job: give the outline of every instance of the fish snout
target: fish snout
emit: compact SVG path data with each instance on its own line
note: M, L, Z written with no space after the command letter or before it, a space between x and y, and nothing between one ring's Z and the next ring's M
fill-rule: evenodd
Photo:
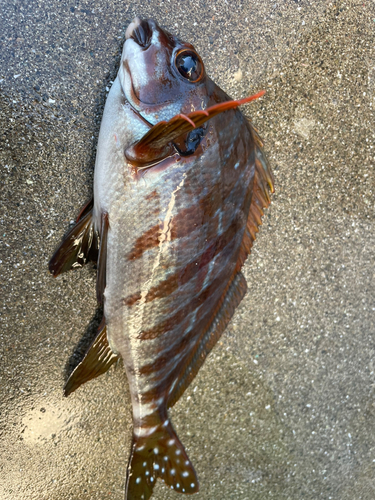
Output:
M127 40L131 38L141 47L145 49L150 45L153 32L153 21L149 20L142 20L137 16L130 24L126 30L125 35L125 39Z

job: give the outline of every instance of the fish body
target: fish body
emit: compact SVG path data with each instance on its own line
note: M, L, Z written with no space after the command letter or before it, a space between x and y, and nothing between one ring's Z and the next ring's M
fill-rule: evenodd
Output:
M202 61L192 45L181 41L161 28L153 21L136 19L128 28L118 75L108 95L100 131L94 181L94 202L81 213L76 227L68 235L51 260L50 269L56 275L93 257L98 259L98 300L103 302L104 318L97 337L83 361L72 374L65 392L69 393L82 383L105 371L118 357L122 357L128 378L132 402L134 431L126 483L126 500L148 500L158 476L177 492L192 493L198 491L198 480L194 469L169 420L167 409L179 399L225 328L246 291L246 283L240 269L249 252L265 206L269 204L268 189L273 190L272 175L265 161L258 135L230 98L206 76Z

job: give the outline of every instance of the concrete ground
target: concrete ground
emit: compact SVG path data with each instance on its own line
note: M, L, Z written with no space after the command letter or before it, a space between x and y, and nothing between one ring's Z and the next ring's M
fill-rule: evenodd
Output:
M0 27L0 109L1 227L0 282L1 286L0 371L0 500L122 500L131 429L130 399L122 364L65 399L61 391L71 366L76 363L95 326L95 272L91 266L53 279L47 269L48 260L83 203L90 197L97 137L106 94L115 76L126 26L135 15L154 18L170 31L195 44L204 61L209 75L234 98L266 88L266 98L245 108L266 141L266 150L276 177L276 192L252 253L244 268L250 289L227 330L187 392L172 411L172 418L198 472L201 488L196 500L262 500L267 498L298 500L372 500L375 496L375 282L374 278L375 220L374 203L375 3L367 1L185 0L171 1L37 0L30 2L2 0ZM158 482L154 500L182 498Z

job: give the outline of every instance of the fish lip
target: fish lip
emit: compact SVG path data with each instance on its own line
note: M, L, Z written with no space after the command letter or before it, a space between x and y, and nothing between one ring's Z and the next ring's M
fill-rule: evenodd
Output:
M139 110L134 106L127 96L124 89L121 84L121 88L124 98L131 109L141 120L151 128L153 125L152 123L148 121L145 117L143 117ZM134 90L133 85L131 80L131 87L132 99L134 99L139 102L141 102L136 96ZM130 75L129 76L131 79Z
M135 104L139 106L142 102L137 95L134 88L133 81L131 74L131 73L128 62L126 59L123 62L124 69L126 74L129 79L130 82L130 86L131 100L135 102ZM127 97L127 99L132 107L132 108L136 109L131 103L129 99ZM123 91L126 98L126 93L124 88Z
M131 101L126 94L125 90L121 83L121 89L124 97L131 109L143 122L151 128L154 124L153 124L146 119L141 113L139 109L138 109L133 105L132 100L138 106L141 102L142 103L136 95L134 89L130 71L127 61L125 60L123 63L124 69L130 81L130 83Z
M141 23L141 20L137 15L134 19L128 26L125 33L125 40L126 40L132 37L133 33L137 26Z
M154 28L153 25L153 21L147 20L142 20L137 15L129 25L126 30L125 35L125 40L132 38L144 51L150 46Z

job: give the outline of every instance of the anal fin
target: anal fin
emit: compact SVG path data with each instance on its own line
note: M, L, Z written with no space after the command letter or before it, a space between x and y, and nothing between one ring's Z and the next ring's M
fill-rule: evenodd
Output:
M114 363L118 360L119 356L113 353L108 343L105 322L102 321L96 337L90 346L83 359L74 370L71 374L64 388L64 395L67 396L76 390L81 385L105 373L110 367Z
M238 271L235 275L223 296L220 306L209 327L198 340L195 349L188 359L176 385L168 400L168 407L173 406L178 400L195 377L206 358L221 336L231 319L236 309L245 295L247 288L247 283L242 273Z

